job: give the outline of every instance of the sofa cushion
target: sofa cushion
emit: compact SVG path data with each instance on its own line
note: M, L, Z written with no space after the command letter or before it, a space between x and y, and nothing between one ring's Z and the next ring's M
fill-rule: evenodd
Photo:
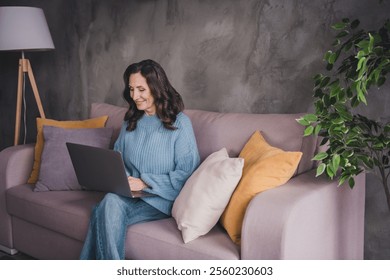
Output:
M40 171L38 180L34 191L41 191L78 190L82 189L78 182L75 171L65 143L70 142L108 149L112 133L112 128L102 128L70 129L66 129L58 127L48 126L43 127L45 143L42 154Z
M196 110L186 110L185 112L191 119L196 137L201 158L203 160L211 153L220 149L226 147L231 157L237 157L246 143L255 131L261 131L265 139L271 145L287 151L301 151L305 153L297 170L298 175L312 168L313 162L311 161L317 140L313 137L303 137L304 127L295 121L303 114L255 114L233 113L219 113Z
M241 177L244 160L240 158L229 158L226 149L224 148L207 157L207 158L191 176L187 181L173 205L172 214L176 221L178 226L182 233L183 241L187 243L209 232L217 223Z
M242 178L232 196L230 201L221 218L221 222L234 242L240 245L241 237L241 231L246 209L250 201L255 195L259 193L281 185L285 183L293 176L295 171L302 156L302 152L287 152L269 145L257 130L252 136L239 155L245 160Z
M85 191L79 191L33 192L33 185L27 184L11 188L7 192L7 209L10 214L28 222L62 234L76 240L83 242L86 235L89 223L89 219L93 206L103 198L104 193ZM180 233L177 229L177 224L173 218L133 225L128 228L126 243L126 258L133 259L239 259L239 248L230 239L222 227L217 225L205 236L199 238L188 244L184 244Z
M85 120L65 121L60 121L48 119L37 118L37 137L34 154L34 160L33 169L31 173L29 180L28 178L28 183L32 184L36 183L38 179L41 161L41 157L44 143L43 128L44 125L48 125L53 126L65 128L97 128L104 127L108 117L107 115L100 115L99 117L92 119Z
M177 230L177 224L173 218L166 219L139 224L130 226L127 233L126 246L126 259L156 260L161 259L170 259L181 260L194 259L198 260L207 259L222 259L226 260L233 259L240 259L240 249L230 239L224 230L220 225L216 225L208 234L197 239L187 244L183 243L180 231Z
M111 147L113 147L113 145L118 137L122 124L124 120L125 113L127 112L127 108L113 105L104 103L92 103L91 105L90 118L96 118L100 116L107 115L108 119L106 123L106 127L109 127L114 129L111 141Z
M33 192L33 185L27 184L25 185L17 186L9 189L6 194L7 209L10 215L16 216L29 222L57 232L61 233L77 240L83 241L85 237L89 223L89 219L93 206L103 198L104 193L85 191L67 191L45 192Z

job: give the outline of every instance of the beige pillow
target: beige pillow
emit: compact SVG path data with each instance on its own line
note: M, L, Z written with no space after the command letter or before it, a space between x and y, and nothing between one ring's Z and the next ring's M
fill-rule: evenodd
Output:
M232 196L230 201L225 210L221 218L221 223L227 231L230 237L236 244L240 244L241 240L241 229L246 209L250 201L256 194L281 185L287 182L294 174L302 156L302 152L287 152L268 144L258 130L251 137L244 147L239 156L245 160L245 164L243 170L242 178ZM265 215L268 213L259 213L259 215Z
M65 121L60 121L49 119L37 118L37 137L35 146L34 157L33 169L31 174L27 182L34 185L37 181L39 176L40 169L41 159L44 143L43 126L51 126L63 128L100 128L104 127L107 120L109 116L103 116L95 118L85 120Z
M182 233L183 241L187 243L209 232L217 223L241 177L244 163L243 159L239 158L229 158L227 150L224 148L207 157L199 167L187 181L173 205L172 214L176 221L179 229Z

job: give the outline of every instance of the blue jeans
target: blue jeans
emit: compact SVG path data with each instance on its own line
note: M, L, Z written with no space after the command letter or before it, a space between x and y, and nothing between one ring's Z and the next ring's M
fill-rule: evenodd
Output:
M93 210L91 217L88 231L83 248L81 252L80 259L125 259L125 239L128 226L137 223L168 218L169 216L161 212L140 199L129 198L110 193L107 193L104 198Z

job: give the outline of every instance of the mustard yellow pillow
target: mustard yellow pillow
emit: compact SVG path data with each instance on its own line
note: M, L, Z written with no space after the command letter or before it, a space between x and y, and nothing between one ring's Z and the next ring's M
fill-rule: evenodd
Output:
M43 126L51 126L63 128L100 128L104 127L107 120L109 116L104 116L86 120L68 121L60 121L49 119L37 118L37 137L34 154L34 158L33 169L31 174L28 180L28 183L33 184L37 182L39 175L41 161L41 157L44 145Z
M242 150L239 157L244 159L244 165L242 177L227 206L220 219L221 223L228 233L230 237L236 244L240 244L241 240L241 229L246 209L251 199L257 194L264 191L281 185L287 182L293 176L296 169L302 156L302 152L287 152L269 145L262 136L258 130L251 137ZM265 213L258 213L260 215Z

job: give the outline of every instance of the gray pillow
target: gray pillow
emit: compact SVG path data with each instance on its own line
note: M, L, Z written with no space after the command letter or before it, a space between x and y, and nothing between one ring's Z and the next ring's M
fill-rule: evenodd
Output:
M40 171L38 180L33 191L45 191L76 190L80 190L81 188L79 184L66 146L66 142L70 142L103 148L109 148L111 138L113 130L112 128L97 128L67 129L50 126L44 126L43 133L45 141L42 154Z

